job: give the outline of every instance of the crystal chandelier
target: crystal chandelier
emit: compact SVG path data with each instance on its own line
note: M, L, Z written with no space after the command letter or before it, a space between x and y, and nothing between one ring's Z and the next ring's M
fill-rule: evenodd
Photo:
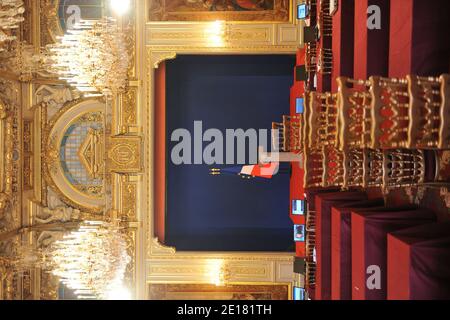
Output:
M20 23L24 21L23 13L25 12L24 4L22 0L0 0L0 52L5 50L1 48L2 44L7 41L11 41L17 38L9 33L11 29L17 29Z
M128 70L130 62L130 57L127 48L125 35L119 28L115 19L111 18L104 18L100 20L82 20L75 25L73 29L59 39L58 43L47 46L46 50L44 63L49 72L59 75L60 79L65 80L71 85L75 87L86 96L98 96L102 95L109 96L114 93L122 91L127 86Z
M42 250L42 264L44 269L51 270L51 273L59 278L61 282L74 291L79 299L106 299L115 288L122 287L126 268L131 259L127 252L127 244L120 230L120 228L112 224L98 221L87 221L82 223L78 230L72 232L67 235L61 240L57 241L47 249Z

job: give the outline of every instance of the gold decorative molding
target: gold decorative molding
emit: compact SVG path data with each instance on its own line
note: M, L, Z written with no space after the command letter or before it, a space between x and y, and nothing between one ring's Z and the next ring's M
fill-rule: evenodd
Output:
M142 172L143 165L142 164L142 139L138 136L115 136L110 139L108 146L108 156L107 167L110 172L123 173L138 173Z
M209 252L180 252L176 251L176 248L169 247L159 244L157 245L166 248L171 248L170 253L168 249L160 254L161 253L154 249L157 248L155 244L152 244L149 260L153 257L159 260L172 260L176 259L193 260L205 259L212 260L241 261L245 262L258 261L281 262L286 262L290 263L295 261L294 253L250 252L229 253Z
M185 52L195 54L200 52L215 53L245 53L243 54L263 52L268 54L295 53L297 48L301 46L302 32L302 24L286 23L238 23L230 21L217 21L215 22L167 22L151 23L147 24L146 41L147 45L157 51L174 51L178 53Z
M41 271L40 274L40 300L58 300L59 295L58 292L59 283L58 279L49 273L45 271Z
M89 129L87 136L84 142L82 143L78 152L78 156L81 162L85 167L87 172L92 179L97 179L103 174L104 166L103 158L104 154L103 136L101 131L92 129Z
M171 256L175 255L176 251L176 249L172 247L170 247L163 245L158 241L160 240L156 237L152 239L150 246L150 256L167 256L167 255Z
M58 15L58 10L59 0L40 0L40 6L39 10L40 16L40 30L41 32L40 37L41 43L37 46L44 46L56 42L57 37L64 35L60 25Z
M152 65L154 69L158 69L161 62L168 60L172 60L176 58L177 57L177 53L172 51L151 51L150 56L150 60Z
M121 112L120 113L122 130L120 131L127 133L127 128L131 126L136 126L138 123L137 115L138 107L137 102L138 104L138 88L130 87L122 96Z
M133 289L136 287L136 265L137 261L136 256L136 240L137 242L136 236L137 230L131 228L127 228L124 232L127 245L127 252L131 260L126 269L125 274L125 284L128 288Z
M257 252L235 253L207 252L179 252L174 248L163 245L154 235L153 226L153 178L152 171L154 154L152 140L146 139L146 174L148 179L146 185L148 221L147 226L147 256L146 260L147 282L152 283L173 283L180 282L207 283L211 281L205 273L209 269L201 264L211 260L220 260L228 267L232 276L230 282L246 281L250 283L270 283L290 281L292 277L294 254L286 253L261 253ZM288 27L278 26L267 27L262 25L254 26L241 25L230 28L227 35L227 39L222 47L212 47L206 42L203 31L187 30L184 24L175 24L171 26L165 26L152 24L147 26L147 46L146 50L147 66L146 96L147 108L145 131L150 138L153 134L154 98L154 72L163 61L174 59L180 54L294 54L299 43L300 29L295 26ZM285 36L281 36L281 32L287 32Z
M287 262L268 260L241 260L237 259L236 254L229 254L229 257L215 258L208 258L204 256L190 257L179 256L171 259L165 259L157 257L150 260L147 266L147 281L151 283L183 283L187 282L200 283L209 283L213 284L242 282L257 283L262 283L289 282L293 280L293 262Z
M139 221L138 203L139 199L139 191L141 187L140 178L139 176L121 175L117 175L117 179L114 179L114 188L117 189L116 197L119 201L117 205L118 217L121 221L130 222L135 222Z

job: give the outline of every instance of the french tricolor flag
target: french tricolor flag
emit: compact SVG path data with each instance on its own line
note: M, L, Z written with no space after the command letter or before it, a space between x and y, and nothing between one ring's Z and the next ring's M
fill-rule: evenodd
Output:
M279 167L279 163L268 163L266 164L250 165L244 166L242 167L241 174L256 177L258 177L270 179L278 172Z

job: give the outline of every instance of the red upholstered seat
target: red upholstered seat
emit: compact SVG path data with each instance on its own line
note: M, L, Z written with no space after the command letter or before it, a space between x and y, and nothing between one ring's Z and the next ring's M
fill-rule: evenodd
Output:
M308 205L308 209L311 211L315 211L315 196L320 194L329 193L339 192L340 190L341 189L336 187L332 188L322 188L316 187L318 188L310 188L306 189L305 194L306 192L306 197Z
M349 191L345 192L338 192L322 194L318 194L315 198L316 220L316 255L317 259L316 280L316 300L331 300L331 208L338 204L349 203L357 201L366 200L367 196L365 192Z
M429 224L390 233L388 236L388 270L387 279L388 299L393 300L446 300L450 299L450 222Z
M351 211L359 209L370 208L371 210L380 209L385 209L383 199L375 199L377 200L372 200L353 202L348 204L338 205L332 208L331 219L331 300L351 300L352 296L351 291Z
M414 209L416 210L374 212L358 210L352 211L351 224L352 260L352 299L357 300L385 300L387 297L387 233L397 231L419 225L426 224L435 221L435 216L431 211L423 209ZM368 267L378 267L380 271L380 288L369 289L367 285L367 281L371 274L367 274Z

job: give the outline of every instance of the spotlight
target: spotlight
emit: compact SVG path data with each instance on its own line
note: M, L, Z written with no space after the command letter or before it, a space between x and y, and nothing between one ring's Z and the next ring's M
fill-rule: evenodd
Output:
M121 285L119 286L115 286L111 288L110 289L107 293L106 298L108 300L132 300L132 295L130 291L125 287Z
M130 8L131 2L131 0L110 0L110 4L112 9L116 14L121 15L122 15L128 12Z

